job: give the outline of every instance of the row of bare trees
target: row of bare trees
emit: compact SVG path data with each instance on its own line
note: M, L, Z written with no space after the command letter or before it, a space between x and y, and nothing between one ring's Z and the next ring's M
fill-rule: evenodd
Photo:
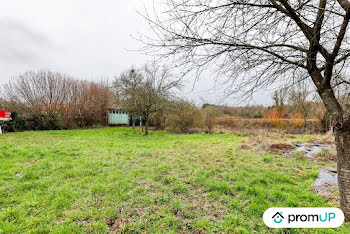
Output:
M40 70L36 72L30 71L12 78L3 88L3 98L2 105L6 108L18 112L25 118L37 118L41 113L50 116L57 116L61 123L62 128L70 128L97 125L106 124L107 118L107 110L112 104L114 97L113 93L106 82L93 82L76 80L69 76L64 74L56 73L46 70Z
M322 101L315 91L313 85L306 81L298 82L292 86L286 86L274 92L272 97L275 106L281 109L287 109L294 113L299 113L303 119L304 127L306 127L307 119L310 118L314 119L315 118L319 119L322 125L323 131L328 131L331 127L332 120L331 116L324 106L322 106ZM337 91L335 94L340 104L345 111L348 111L347 108L350 102L349 95L347 90L341 89L337 89Z
M284 108L287 104L289 110L300 114L303 120L305 128L307 123L307 118L310 117L310 113L319 101L316 96L314 90L310 89L310 86L305 82L300 82L290 87L288 86L284 87L274 92L272 98L274 101L274 105L279 108Z
M150 117L156 114L161 115L169 105L176 95L176 90L181 87L181 82L174 78L167 67L159 66L155 62L138 69L133 68L116 77L112 87L106 82L92 82L74 79L68 75L52 72L47 70L31 71L24 73L12 78L3 88L1 104L3 108L18 112L22 118L30 120L36 125L40 125L40 120L46 123L48 118L55 122L48 127L32 127L28 129L40 130L51 129L52 125L56 129L63 128L67 129L79 127L107 124L107 114L109 108L123 108L133 119L140 118L145 126L145 134L147 135L150 122ZM21 127L22 130L27 128Z

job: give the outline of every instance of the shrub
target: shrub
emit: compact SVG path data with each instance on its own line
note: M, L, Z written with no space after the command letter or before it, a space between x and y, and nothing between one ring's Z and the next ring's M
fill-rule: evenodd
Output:
M193 129L201 126L203 122L203 116L200 110L197 108L192 104L188 102L181 100L182 101L175 102L172 109L168 115L167 118L166 123L166 127L171 131L177 132L188 133L193 132Z
M296 112L297 113L292 113L291 116L291 120L290 120L293 126L296 127L300 128L301 127L305 125L302 115L300 113Z
M95 82L76 80L67 75L44 70L30 71L16 76L4 85L4 96L7 99L0 99L0 103L2 107L12 111L16 110L33 123L31 127L38 130L43 129L59 129L63 127L67 129L70 128L99 125L105 125L107 122L107 111L114 103L114 94L108 83L103 81ZM32 113L44 113L33 115Z
M164 111L158 111L152 114L151 114L149 118L150 126L154 126L155 128L155 130L163 130L165 129L166 121L166 117L164 113Z
M14 112L11 113L11 118L12 120L5 122L3 126L4 130L4 131L11 132L15 132L29 130L29 125L27 120L23 118L18 116L18 113L14 111Z
M34 130L58 130L62 129L62 121L58 114L50 113L46 113L42 112L42 113L32 115L28 120L29 124L29 129Z
M204 117L204 122L206 130L204 130L208 133L212 133L213 132L216 118L219 116L218 112L216 108L212 106L207 106L207 107L203 109Z
M262 112L256 112L258 113L254 113L253 118L263 118L263 116Z
M264 118L269 120L272 126L280 128L284 128L285 126L285 122L284 118L286 118L287 114L287 113L280 108L278 107L274 107L266 111Z

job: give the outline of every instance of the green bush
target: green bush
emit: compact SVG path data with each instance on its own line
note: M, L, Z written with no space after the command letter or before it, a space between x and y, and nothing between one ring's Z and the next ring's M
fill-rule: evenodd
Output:
M261 112L256 112L258 113L254 113L253 118L263 118L263 113Z
M27 118L20 117L16 111L12 111L11 116L12 120L5 122L4 121L3 127L4 131L9 132L15 132L31 130L58 130L62 129L62 121L59 115L52 113L42 113L34 114Z
M23 118L18 116L18 113L14 111L14 112L11 113L11 120L3 123L5 124L3 126L4 131L9 132L13 132L24 131L29 130L29 125L27 120Z
M38 113L40 114L35 114L31 116L28 120L30 130L58 130L62 129L62 121L59 115L52 113Z
M202 126L203 122L203 116L201 111L196 107L192 104L186 101L182 100L173 104L173 106L170 112L167 117L166 122L166 126L170 131L177 132L186 133L190 133L194 132L194 129Z

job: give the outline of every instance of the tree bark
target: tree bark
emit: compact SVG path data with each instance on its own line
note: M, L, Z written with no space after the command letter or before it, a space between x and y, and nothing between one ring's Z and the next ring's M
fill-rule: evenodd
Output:
M324 89L317 89L328 111L333 119L333 126L335 135L337 155L337 170L338 182L340 201L340 206L344 214L346 221L350 221L350 120L348 116L344 115L343 109L338 101L335 96L333 90L328 88Z
M146 118L145 123L145 135L148 135L148 132L149 122Z
M349 120L346 124L341 127L341 129L337 129L337 122L335 125L336 149L337 147L337 168L338 180L340 200L340 205L343 212L347 221L350 221L350 125Z

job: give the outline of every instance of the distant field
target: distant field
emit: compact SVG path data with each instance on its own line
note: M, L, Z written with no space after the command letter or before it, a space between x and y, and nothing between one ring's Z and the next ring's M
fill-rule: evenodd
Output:
M182 135L160 132L152 132L146 138L140 131L129 128L109 128L89 130L32 132L7 134L0 136L0 233L72 233L89 232L93 233L124 232L188 232L262 233L271 232L281 233L316 232L312 229L298 230L275 230L267 228L263 223L262 216L265 210L270 207L321 207L332 206L325 199L312 193L311 186L319 171L321 166L301 158L289 158L255 150L248 137L238 136L231 134L204 134ZM306 135L288 135L283 137L279 136L272 140L287 142L303 142L313 137ZM350 225L345 225L335 230L321 229L319 233L350 233ZM292 168L299 168L302 173L296 171Z

